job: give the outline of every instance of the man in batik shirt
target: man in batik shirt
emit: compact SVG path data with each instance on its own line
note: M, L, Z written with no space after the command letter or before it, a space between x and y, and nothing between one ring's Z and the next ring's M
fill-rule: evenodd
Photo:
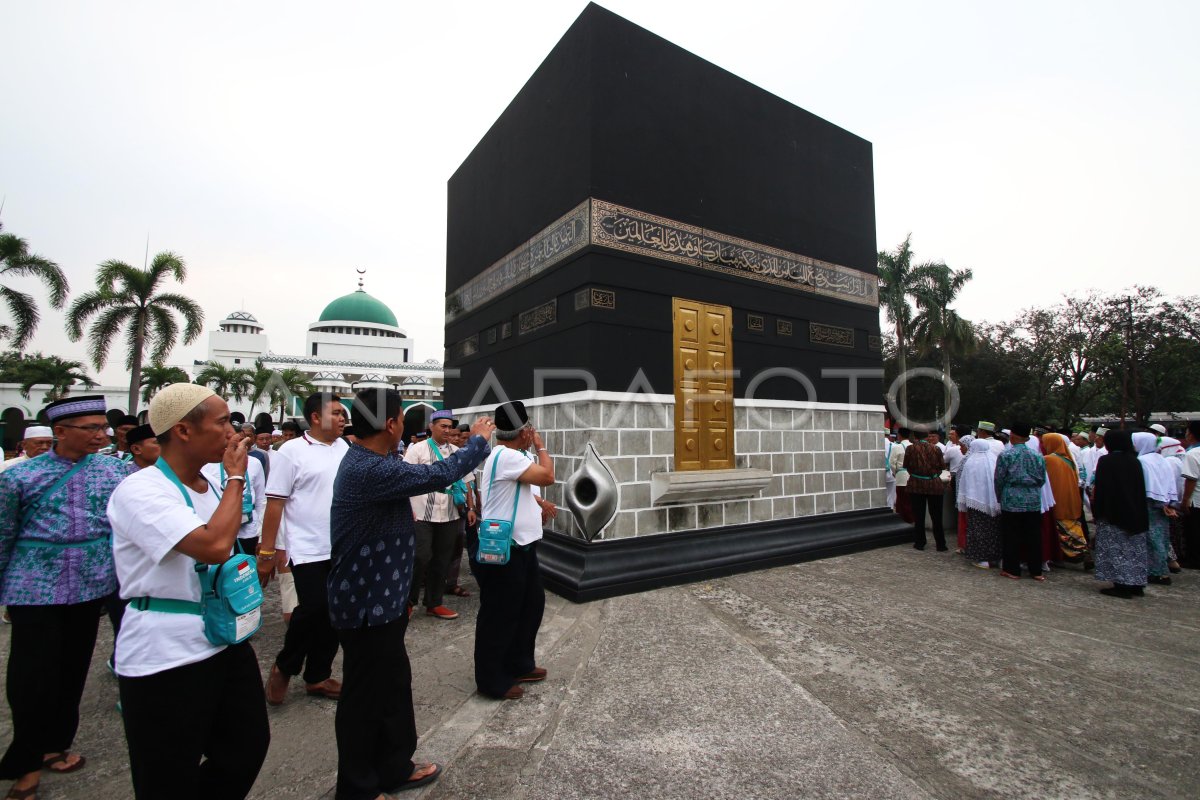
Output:
M13 738L0 763L0 778L17 779L11 793L26 797L38 786L42 768L65 774L84 767L84 757L68 752L78 728L79 704L94 648L103 600L117 589L106 506L114 489L128 472L121 460L96 456L107 441L104 397L70 397L44 409L58 444L50 452L0 472L0 604L7 606L12 620L12 639L7 674L7 695L11 703Z
M1041 522L1041 488L1046 482L1046 467L1043 457L1026 446L1031 430L1029 424L1014 424L1009 435L1012 446L999 455L994 478L994 488L1001 507L1001 522L1003 541L1003 558L1001 576L1018 579L1021 573L1021 555L1023 551L1030 574L1035 580L1044 581L1042 573Z

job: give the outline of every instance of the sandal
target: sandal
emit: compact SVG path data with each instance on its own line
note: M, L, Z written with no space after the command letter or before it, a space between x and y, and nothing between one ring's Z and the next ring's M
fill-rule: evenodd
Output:
M418 788L429 784L439 778L442 772L442 767L435 763L422 763L415 764L413 772L409 779L399 786L386 791L385 794L394 794L399 792ZM426 768L430 771L419 778L412 777Z
M471 596L471 593L460 586L454 586L453 588L447 589L448 593L454 596L461 597L467 597Z
M36 800L36 795L40 787L38 784L24 789L11 788L6 796L4 800Z
M75 772L83 768L86 764L86 759L83 755L78 755L78 759L73 763L69 763L68 759L71 753L66 752L44 757L43 762L43 769L56 774L67 774ZM65 765L60 767L55 765Z

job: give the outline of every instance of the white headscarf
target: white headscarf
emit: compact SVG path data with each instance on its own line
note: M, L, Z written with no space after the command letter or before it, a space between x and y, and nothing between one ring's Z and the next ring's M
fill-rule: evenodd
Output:
M1179 499L1175 475L1171 468L1157 451L1158 438L1155 434L1147 432L1137 432L1132 435L1134 448L1138 454L1138 459L1142 466L1145 480L1147 498L1167 503L1176 503Z
M1186 451L1178 439L1171 437L1161 437L1158 448L1159 454L1168 459L1185 455Z
M960 511L971 509L993 516L1000 515L1000 505L995 493L994 478L998 455L992 447L989 439L975 439L971 443L966 456L963 461L958 480L957 504Z

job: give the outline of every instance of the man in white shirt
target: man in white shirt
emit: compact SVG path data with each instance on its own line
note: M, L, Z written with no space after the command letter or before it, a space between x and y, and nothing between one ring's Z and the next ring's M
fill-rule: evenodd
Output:
M268 749L270 735L257 656L248 641L226 646L209 643L198 607L201 591L195 564L222 564L229 559L241 522L241 492L221 492L201 474L204 464L221 461L233 488L246 479L247 442L233 434L227 404L206 387L181 382L159 391L151 402L149 416L162 450L162 462L128 476L114 491L107 509L113 532L113 556L123 598L129 601L116 646L120 655L116 665L134 794L140 800L185 796L245 798L253 786Z
M890 451L889 460L889 468L894 477L896 492L895 502L893 508L906 524L911 524L915 522L907 492L908 472L903 466L905 452L910 443L911 430L900 427L897 439Z
M255 555L257 548L263 517L266 506L266 478L260 461L252 457L248 459L247 478L240 487L235 484L233 491L242 490L242 523L237 536L238 552ZM229 479L223 464L213 463L205 466L201 472L224 493Z
M1182 566L1194 569L1200 569L1200 491L1197 491L1197 483L1200 478L1200 420L1190 420L1183 441L1186 451L1183 459L1182 474L1184 481L1184 490L1180 505L1184 527L1182 538L1183 552L1179 560Z
M512 535L509 560L504 564L480 564L476 559L479 545L477 539L468 542L471 569L481 589L475 641L475 677L479 693L497 699L517 699L525 693L521 683L545 680L548 671L535 664L535 644L544 609L545 599L536 552L537 543L542 537L542 511L531 488L550 486L555 482L553 463L539 433L531 426L524 404L518 401L498 406L495 416L497 445L481 469L482 519L512 521ZM537 463L533 463L520 451L529 447L537 454Z
M448 567L455 543L463 533L467 494L465 482L459 481L445 489L410 498L415 528L415 549L414 568L409 597L410 609L418 604L423 586L426 614L445 620L455 619L460 615L443 604ZM408 464L430 465L444 459L459 449L450 440L456 433L452 410L442 409L434 412L430 418L430 437L405 452L403 459ZM461 494L461 510L457 501Z
M346 421L346 411L339 398L331 393L317 393L306 399L303 410L310 428L299 437L283 444L273 457L266 493L267 499L258 554L258 570L264 586L279 567L280 552L276 552L276 540L281 518L286 523L287 552L299 604L293 610L282 648L271 670L266 689L267 703L277 706L285 701L291 677L302 673L308 695L339 699L342 684L331 677L332 663L338 648L338 638L330 622L326 584L331 565L330 513L334 482L339 464L349 447L341 437Z

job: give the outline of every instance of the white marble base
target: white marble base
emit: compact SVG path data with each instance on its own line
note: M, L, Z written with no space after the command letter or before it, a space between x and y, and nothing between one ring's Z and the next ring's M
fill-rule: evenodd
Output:
M566 507L563 491L566 481L578 467L587 443L591 442L617 479L620 495L618 514L598 539L640 536L886 507L883 473L883 406L815 403L769 400L735 400L735 462L738 470L754 470L768 477L764 486L749 497L723 498L712 495L685 498L670 506L655 503L654 485L688 473L674 472L673 396L590 391L532 399L524 402L554 458L557 482L544 493L562 509L550 527L568 535L581 536ZM495 406L455 409L462 420L493 412Z

